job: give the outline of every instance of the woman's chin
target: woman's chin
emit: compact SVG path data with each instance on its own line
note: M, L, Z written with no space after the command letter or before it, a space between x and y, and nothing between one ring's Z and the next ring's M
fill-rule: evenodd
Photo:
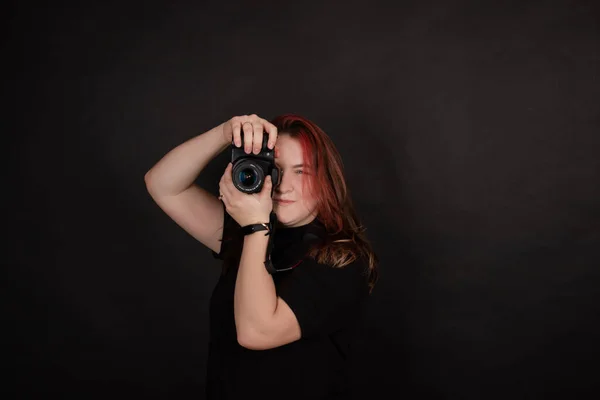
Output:
M278 220L283 222L285 219L285 213L283 213L279 210L275 209L273 211L277 217Z
M276 208L275 207L274 212L277 217L277 220L282 223L289 223L291 219L290 218L289 213L286 212L282 210Z

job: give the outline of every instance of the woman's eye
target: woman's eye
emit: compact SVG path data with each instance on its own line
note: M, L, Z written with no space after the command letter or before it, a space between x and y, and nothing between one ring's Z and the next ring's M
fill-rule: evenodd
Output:
M298 170L295 172L300 173L302 174L304 172L302 170Z

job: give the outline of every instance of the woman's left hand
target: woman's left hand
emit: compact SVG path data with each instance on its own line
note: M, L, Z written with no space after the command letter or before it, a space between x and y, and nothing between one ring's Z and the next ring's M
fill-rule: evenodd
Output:
M241 192L233 185L232 176L232 163L229 163L219 183L219 190L227 211L238 224L243 227L247 225L259 223L269 223L271 213L273 206L271 195L271 188L272 184L270 176L267 176L260 193L256 193L250 194Z

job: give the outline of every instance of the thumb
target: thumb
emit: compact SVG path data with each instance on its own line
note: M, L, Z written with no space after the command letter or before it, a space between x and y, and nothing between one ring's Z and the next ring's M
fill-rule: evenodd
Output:
M265 180L265 182L262 189L262 194L265 196L270 196L270 193L272 185L272 179L270 175L268 175Z

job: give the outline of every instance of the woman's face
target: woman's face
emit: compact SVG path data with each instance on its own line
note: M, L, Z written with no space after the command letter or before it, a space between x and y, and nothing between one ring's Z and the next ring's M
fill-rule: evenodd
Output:
M309 193L303 193L303 181L310 178L312 171L306 167L302 166L303 162L302 148L299 141L286 134L281 134L277 139L275 150L275 163L282 173L280 184L274 189L273 198L273 210L277 216L277 220L281 222L284 226L291 227L301 226L310 223L316 216L316 200L311 197ZM291 202L285 202L280 200L288 200Z

